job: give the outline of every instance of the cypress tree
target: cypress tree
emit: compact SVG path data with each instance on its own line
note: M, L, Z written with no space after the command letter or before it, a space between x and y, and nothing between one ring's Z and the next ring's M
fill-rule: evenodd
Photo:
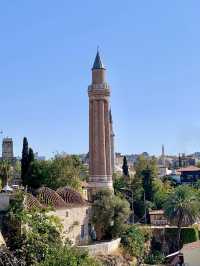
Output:
M28 168L30 165L34 160L34 153L32 148L29 148L28 157Z
M28 168L29 163L28 162L29 153L28 142L26 137L24 137L23 142L22 156L21 163L21 177L23 185L25 185L25 178Z
M127 161L126 156L124 156L123 161L123 165L122 168L124 177L125 176L129 176L128 164Z
M147 167L146 169L142 171L143 179L143 187L145 195L146 200L149 201L153 201L153 173L151 169L150 170L148 166Z
M182 161L180 153L179 154L179 166L181 169L182 165Z

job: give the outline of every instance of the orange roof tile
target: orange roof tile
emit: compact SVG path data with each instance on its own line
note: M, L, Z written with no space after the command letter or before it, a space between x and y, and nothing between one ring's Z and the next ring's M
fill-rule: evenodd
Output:
M200 171L200 168L199 168L195 166L189 166L185 167L177 169L177 172L182 172L195 171Z

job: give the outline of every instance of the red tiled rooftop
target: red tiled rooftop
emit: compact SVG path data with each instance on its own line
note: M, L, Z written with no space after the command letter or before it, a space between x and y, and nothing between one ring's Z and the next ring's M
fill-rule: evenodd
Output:
M185 167L177 169L177 172L182 172L195 171L200 171L200 168L199 168L195 166L189 166Z

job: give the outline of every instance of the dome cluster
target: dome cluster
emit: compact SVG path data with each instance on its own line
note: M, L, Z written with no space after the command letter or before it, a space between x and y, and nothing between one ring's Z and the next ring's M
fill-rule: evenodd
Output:
M31 194L27 193L26 200L26 206L28 209L33 208L38 208L50 206L56 209L63 208L76 205L83 205L87 202L82 198L81 194L74 190L70 188L66 187L60 188L56 191L53 190L47 187L41 187L37 192L36 197Z

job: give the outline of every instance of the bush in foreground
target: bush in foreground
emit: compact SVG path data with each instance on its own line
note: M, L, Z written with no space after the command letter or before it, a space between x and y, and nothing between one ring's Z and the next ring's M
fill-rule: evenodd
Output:
M50 266L48 265L55 266L66 266L64 265L71 266L101 266L100 262L99 262L93 258L89 257L88 253L84 251L82 251L74 247L73 247L66 245L65 246L57 248L52 249L50 253L46 256L45 260L38 265L39 266Z

